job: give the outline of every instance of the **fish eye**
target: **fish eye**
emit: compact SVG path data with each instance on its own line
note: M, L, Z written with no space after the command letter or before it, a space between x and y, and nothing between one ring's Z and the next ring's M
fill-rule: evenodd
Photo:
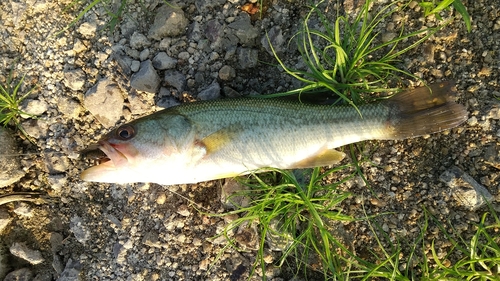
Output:
M123 125L116 130L116 137L121 140L127 140L133 138L135 135L135 130L133 126L128 124L124 125Z

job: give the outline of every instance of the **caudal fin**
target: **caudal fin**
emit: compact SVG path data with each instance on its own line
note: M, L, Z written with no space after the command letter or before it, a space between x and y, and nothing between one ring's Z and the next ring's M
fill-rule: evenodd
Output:
M456 90L452 82L434 83L428 87L421 87L398 94L387 101L391 110L389 121L393 139L401 139L414 137L438 132L456 127L466 120L468 114L465 107L455 102Z

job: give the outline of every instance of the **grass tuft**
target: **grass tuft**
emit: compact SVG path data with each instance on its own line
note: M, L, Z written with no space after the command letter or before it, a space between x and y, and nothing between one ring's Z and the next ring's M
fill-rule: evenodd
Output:
M305 84L305 86L288 92L269 95L271 97L328 91L334 93L346 103L355 106L370 100L363 94L396 91L400 90L389 86L390 82L399 81L401 76L405 76L419 80L415 75L394 66L400 56L415 48L445 26L448 22L433 28L425 28L405 34L405 26L402 22L398 36L385 42L381 42L380 37L382 28L381 24L395 13L403 11L407 4L403 4L403 1L396 1L384 6L372 16L370 10L371 1L367 0L360 11L352 20L348 15L342 15L338 10L336 20L332 24L321 10L322 1L312 7L303 22L302 30L294 36L303 61L306 65L307 70L293 69L285 65L273 50L276 59L285 72ZM416 41L401 49L397 49L401 43L407 41L416 37ZM319 21L319 27L312 27L313 18Z
M23 94L20 93L20 89L24 81L25 75L12 87L13 82L12 78L13 74L13 70L11 70L4 86L0 84L0 123L5 127L9 125L13 125L23 133L27 137L28 137L26 132L22 127L19 119L20 115L25 115L31 117L35 117L25 112L20 109L20 103L27 97L35 91L37 87L35 86L30 89L30 90Z
M348 222L356 219L342 213L339 204L351 195L340 190L338 186L355 176L355 171L349 174L337 182L331 183L324 182L327 177L342 170L350 169L352 165L343 165L323 172L320 168L290 171L274 169L270 172L240 179L241 183L249 187L247 191L234 194L229 198L245 196L251 199L251 203L247 207L241 206L234 211L222 214L222 216L231 215L239 215L240 217L226 225L223 233L231 246L238 249L238 244L230 234L241 227L257 225L259 234L257 255L252 274L259 265L264 273L266 266L264 245L267 244L280 249L282 253L281 258L274 263L280 267L291 258L299 271L322 271L326 280L333 276L342 274L349 265L349 261L353 254L350 249L342 244L334 235L336 226L334 222Z

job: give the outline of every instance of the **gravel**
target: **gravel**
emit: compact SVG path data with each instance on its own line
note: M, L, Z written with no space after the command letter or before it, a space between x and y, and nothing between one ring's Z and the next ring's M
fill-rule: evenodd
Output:
M170 5L154 0L128 2L115 30L109 31L110 12L116 9L98 4L61 35L55 35L75 18L82 7L67 8L71 0L51 1L1 1L0 83L4 84L12 67L15 81L26 75L20 92L26 92L37 84L37 88L26 100L22 107L38 117L21 120L23 127L34 143L17 133L12 146L12 131L2 131L0 150L0 171L10 173L0 185L0 195L21 191L39 192L52 198L45 204L11 202L0 206L0 280L120 280L245 280L249 275L256 256L255 243L260 234L256 225L241 227L230 233L246 251L224 250L226 237L215 238L229 221L234 221L238 216L217 217L208 215L232 210L226 199L221 202L221 187L225 186L223 198L240 187L228 185L229 179L191 185L161 186L154 184L121 185L88 183L79 180L79 173L93 163L77 157L78 153L115 126L166 107L198 99L210 99L274 93L297 88L301 83L283 72L271 54L269 40L286 65L303 70L305 66L292 38L307 12L308 1L269 1L261 20L257 14L251 15L241 9L246 1L203 0L169 1ZM496 0L462 1L473 18L472 32L468 34L460 17L416 49L403 56L398 66L429 82L454 79L459 93L458 101L467 107L470 119L458 128L424 137L398 141L365 142L360 148L368 161L361 163L368 184L355 177L339 187L354 194L340 205L344 213L357 217L386 214L375 218L388 235L381 241L415 241L419 235L425 207L439 220L452 223L466 238L471 235L486 208L465 206L455 199L455 191L439 180L442 174L456 166L468 177L465 181L484 188L491 196L494 208L498 211L500 168L500 100L499 79L500 19ZM378 247L367 221L334 224L333 233L361 254ZM398 13L382 22L383 40L390 40L403 22L409 31L440 23L436 17L424 18L417 1L412 1L406 14ZM267 266L264 272L258 266L251 280L259 280L264 274L273 280L290 280L295 270L290 262L281 269L273 265L288 242L269 239L264 253ZM453 246L430 225L425 241L434 240L438 256L444 256ZM346 1L343 7L349 15L359 10L358 1ZM328 179L334 181L345 177L337 172ZM311 269L309 279L324 277ZM335 19L335 8L331 3L328 16ZM419 84L402 77L402 83L411 86ZM449 18L451 12L443 11L443 19ZM404 252L412 246L403 244ZM238 204L247 204L244 197Z

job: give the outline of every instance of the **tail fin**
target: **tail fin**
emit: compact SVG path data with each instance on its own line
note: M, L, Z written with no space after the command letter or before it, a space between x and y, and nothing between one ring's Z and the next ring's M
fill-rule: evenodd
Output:
M404 139L434 133L448 129L454 128L464 122L467 118L468 113L465 107L455 102L456 89L453 82L443 82L430 85L429 87L421 87L398 94L388 100L390 111L389 121L393 139Z

